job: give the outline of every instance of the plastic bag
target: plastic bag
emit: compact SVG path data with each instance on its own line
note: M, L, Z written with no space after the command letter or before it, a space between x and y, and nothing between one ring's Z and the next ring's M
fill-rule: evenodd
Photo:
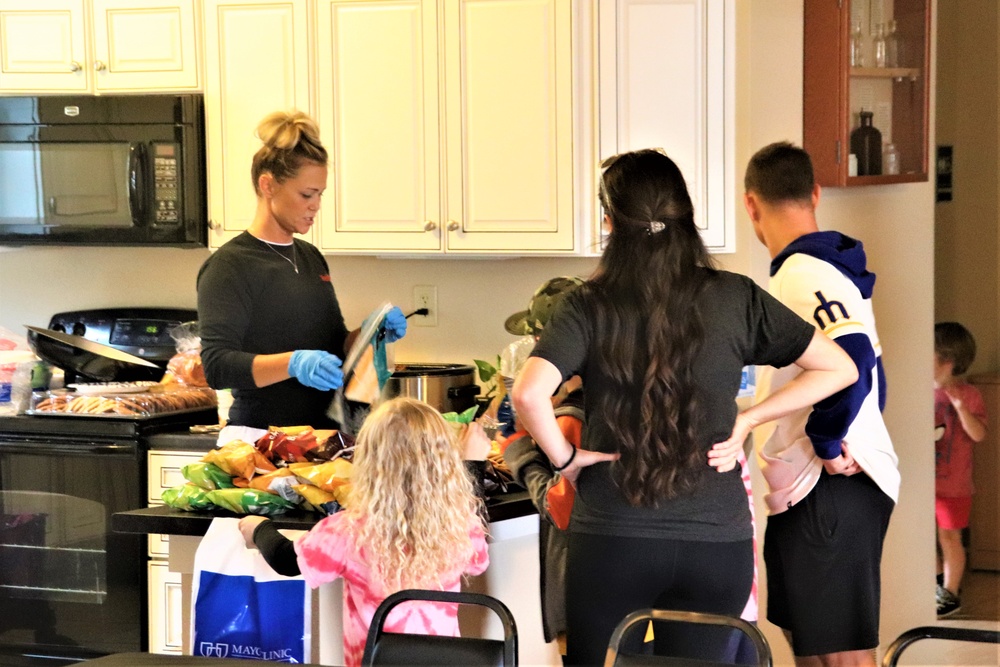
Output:
M161 381L166 384L175 383L189 386L204 387L208 386L200 356L201 342L197 322L189 322L178 325L169 331L171 337L175 340L177 353L168 361L166 373Z
M41 360L30 350L26 339L0 326L0 415L14 415L24 412L30 405L32 386L32 370Z
M215 518L196 551L192 596L192 655L220 658L238 658L298 664L311 662L311 592L302 577L284 577L275 573L256 550L247 549L236 519Z

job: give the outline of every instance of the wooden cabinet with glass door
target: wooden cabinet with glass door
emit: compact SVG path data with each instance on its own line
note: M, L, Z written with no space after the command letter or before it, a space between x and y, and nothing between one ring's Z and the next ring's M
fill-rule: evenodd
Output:
M813 159L817 182L825 186L857 186L926 181L928 177L928 137L930 0L804 0L804 82L803 145Z

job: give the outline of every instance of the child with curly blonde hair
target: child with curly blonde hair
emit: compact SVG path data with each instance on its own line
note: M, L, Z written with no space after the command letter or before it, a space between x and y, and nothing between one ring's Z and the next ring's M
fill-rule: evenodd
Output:
M311 588L344 577L344 660L349 667L360 664L368 629L377 606L390 594L408 588L459 591L462 575L480 575L489 565L484 525L477 512L480 504L462 458L485 459L489 442L474 423L468 436L457 442L453 429L432 406L410 398L396 398L380 405L369 416L358 434L352 478L352 489L347 508L320 521L301 538L293 542L282 536L267 518L247 515L239 523L249 548L256 547L275 571L291 577L301 572ZM392 632L459 636L456 605L430 602L412 602L398 608L388 618L385 629Z

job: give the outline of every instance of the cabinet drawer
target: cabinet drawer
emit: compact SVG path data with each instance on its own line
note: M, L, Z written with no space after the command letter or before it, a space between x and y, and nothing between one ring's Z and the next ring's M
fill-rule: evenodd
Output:
M186 480L181 473L181 468L186 464L199 461L204 456L205 452L169 451L150 451L147 460L147 503L151 505L161 505L162 492L167 489L184 484Z

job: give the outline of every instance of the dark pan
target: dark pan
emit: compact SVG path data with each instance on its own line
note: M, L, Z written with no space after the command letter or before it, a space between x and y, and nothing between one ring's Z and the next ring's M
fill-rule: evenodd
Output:
M38 357L56 366L84 377L103 382L148 379L159 379L163 374L163 369L155 364L112 347L91 341L82 337L33 326L27 326L29 345Z

